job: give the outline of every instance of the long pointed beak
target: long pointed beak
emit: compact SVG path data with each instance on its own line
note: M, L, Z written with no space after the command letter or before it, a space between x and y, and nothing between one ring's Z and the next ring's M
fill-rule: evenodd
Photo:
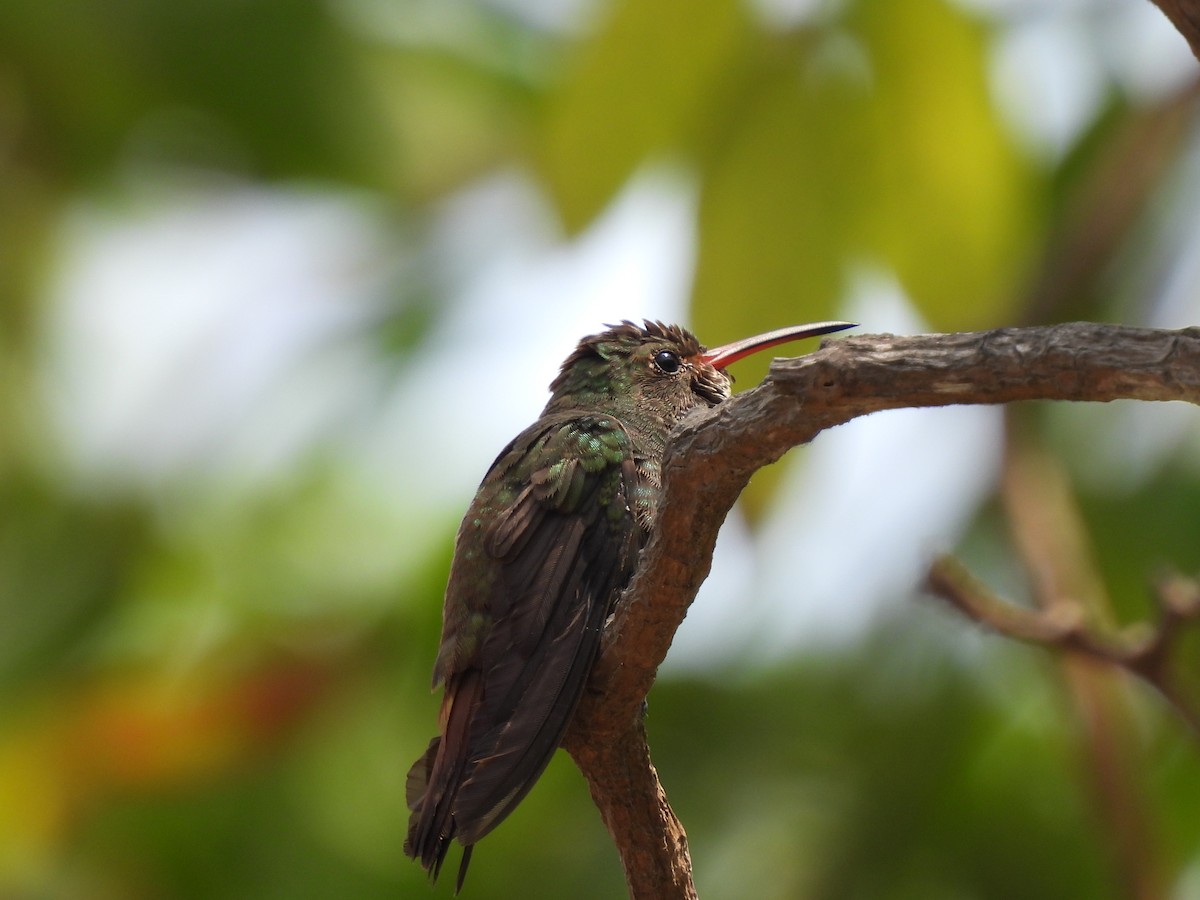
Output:
M740 340L706 351L701 358L706 362L718 369L724 369L731 364L747 356L773 346L806 338L823 335L853 327L856 323L833 321L788 327Z

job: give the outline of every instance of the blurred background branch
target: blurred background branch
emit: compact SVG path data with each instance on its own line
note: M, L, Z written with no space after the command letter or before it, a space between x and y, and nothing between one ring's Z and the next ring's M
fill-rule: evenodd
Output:
M941 557L930 567L929 588L975 621L1005 636L1027 642L1075 652L1098 661L1127 669L1159 691L1193 729L1200 732L1200 713L1176 687L1171 650L1186 637L1185 628L1200 616L1200 590L1194 580L1174 576L1159 583L1153 593L1160 609L1158 621L1114 634L1090 629L1086 623L1086 608L1068 596L1054 599L1038 611L1015 606L998 598L977 582L952 557Z

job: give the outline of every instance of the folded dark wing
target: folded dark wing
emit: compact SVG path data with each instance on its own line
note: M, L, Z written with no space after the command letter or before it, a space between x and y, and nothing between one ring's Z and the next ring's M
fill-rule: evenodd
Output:
M612 603L633 574L640 537L627 503L635 475L632 449L624 429L612 419L589 416L555 424L543 432L513 469L520 486L512 503L497 517L486 538L486 551L501 564L501 576L491 589L492 626L481 648L479 663L484 696L472 728L471 752L453 810L461 841L472 844L498 823L530 789L558 746L581 695L598 650L604 624Z
M519 436L495 461L460 529L447 595L446 620L434 679L446 684L441 733L410 774L409 801L414 812L406 848L436 874L452 836L469 847L499 823L527 793L552 757L576 708L597 653L604 624L612 603L631 577L643 536L628 507L637 475L629 436L614 418L593 415L565 416L539 423Z

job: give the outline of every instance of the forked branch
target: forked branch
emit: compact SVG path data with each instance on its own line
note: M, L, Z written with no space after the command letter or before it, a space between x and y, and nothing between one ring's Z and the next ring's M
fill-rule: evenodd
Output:
M1038 609L1018 606L998 597L976 579L956 560L946 555L933 562L926 581L929 589L971 619L1000 634L1024 642L1071 651L1097 661L1123 668L1153 686L1200 736L1200 707L1181 690L1172 669L1172 650L1186 629L1200 626L1200 586L1193 580L1174 575L1159 582L1153 594L1159 614L1156 622L1139 624L1119 631L1108 631L1090 622L1082 605L1066 597L1050 607Z

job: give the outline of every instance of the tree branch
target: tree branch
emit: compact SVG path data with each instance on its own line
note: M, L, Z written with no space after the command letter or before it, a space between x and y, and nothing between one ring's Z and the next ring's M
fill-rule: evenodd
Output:
M631 898L679 898L683 900L696 900L691 861L685 831L669 804L652 763L641 716L630 719L624 732L605 742L578 741L579 731L573 731L565 744L588 781L590 792L615 843L620 851Z
M1196 0L1153 0L1181 34L1188 42L1195 56L1200 60L1200 2Z
M1185 624L1200 622L1200 584L1176 575L1159 583L1154 594L1159 613L1157 623L1144 623L1115 633L1088 624L1083 607L1068 598L1060 598L1051 606L1041 609L1026 608L1002 600L973 578L963 565L946 555L934 561L926 578L929 589L971 619L1003 635L1024 642L1068 650L1092 659L1125 669L1155 687L1188 725L1200 735L1200 711L1178 688L1169 667L1169 650L1178 640Z
M1070 632L1080 638L1080 647L1093 646L1117 653L1139 641L1135 635L1118 633L1115 627L1100 624L1112 621L1112 608L1078 503L1061 462L1038 447L1010 413L999 493L1017 558L1027 573L1034 603L1049 621L1061 623L1063 644L1055 644L1050 631L1046 634L1051 646L1071 646ZM1081 652L1062 653L1056 661L1078 726L1075 734L1098 821L1102 823L1113 874L1124 895L1134 900L1160 900L1165 894L1166 879L1144 781L1139 776L1135 747L1130 739L1134 724L1124 691L1119 691L1113 667L1094 664L1106 656Z
M826 342L819 351L805 357L775 361L765 382L714 409L689 418L674 434L664 466L664 484L655 531L642 555L636 575L608 625L602 656L564 744L583 772L621 854L631 898L684 898L694 896L684 838L650 763L640 719L643 702L680 623L710 567L717 531L753 472L827 429L875 411L895 408L1007 403L1022 400L1110 401L1120 399L1200 401L1200 328L1171 331L1085 323L1000 329L986 332L915 336L868 335ZM668 832L678 840L660 840Z

